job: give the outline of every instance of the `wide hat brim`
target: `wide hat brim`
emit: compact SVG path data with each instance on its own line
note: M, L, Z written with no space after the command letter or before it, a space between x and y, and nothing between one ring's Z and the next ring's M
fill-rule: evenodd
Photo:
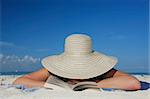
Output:
M86 79L95 77L103 74L111 69L115 66L117 62L117 58L110 56L108 56L98 52L93 52L87 55L79 56L68 55L65 53L61 53L63 54L49 56L45 58L41 61L43 66L47 69L52 73L59 76L66 78L75 79Z

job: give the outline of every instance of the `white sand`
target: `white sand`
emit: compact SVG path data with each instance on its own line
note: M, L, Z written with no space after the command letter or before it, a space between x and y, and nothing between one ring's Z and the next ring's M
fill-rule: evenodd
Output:
M118 90L114 91L104 91L102 90L98 92L90 91L91 90L78 92L62 91L55 91L42 88L34 91L35 92L24 92L19 89L17 89L13 87L7 88L3 88L5 87L0 86L0 99L150 99L150 88L149 90L139 91L134 91L130 92ZM19 76L15 76L11 75L13 76L0 76L0 83L10 84L11 83ZM146 75L142 76L138 75L134 75L140 80L143 81L150 82L150 75Z

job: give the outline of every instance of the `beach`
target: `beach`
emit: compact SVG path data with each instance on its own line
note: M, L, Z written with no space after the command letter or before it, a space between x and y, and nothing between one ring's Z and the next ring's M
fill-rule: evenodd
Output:
M27 91L15 88L16 87L8 86L18 77L22 75L1 75L0 78L0 99L149 99L150 97L150 89L147 90L131 91L116 90L110 91L103 90L95 91L91 90L81 91L58 91L41 88L37 88L39 89ZM149 82L150 84L150 75L133 75L141 81ZM4 84L6 85L3 85Z

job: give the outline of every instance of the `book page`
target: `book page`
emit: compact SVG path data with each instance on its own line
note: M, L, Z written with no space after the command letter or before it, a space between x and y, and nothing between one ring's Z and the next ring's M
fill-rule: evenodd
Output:
M57 77L53 76L50 76L47 80L44 86L44 87L49 88L51 88L55 90L56 89L63 89L61 88L66 89L71 89L68 83L65 82Z
M97 83L96 82L88 81L83 81L85 82L80 82L72 86L72 89L76 91L81 91L89 88L92 89L96 89L97 87Z
M50 76L47 80L44 86L44 87L54 90L70 90L74 91L72 90L77 91L81 91L87 89L91 88L89 89L95 89L97 85L97 83L96 82L88 81L80 82L76 84L70 84L66 82L65 82L57 77L53 76Z
M55 90L67 90L65 89L64 88L53 84L47 83L45 83L44 86L46 89Z

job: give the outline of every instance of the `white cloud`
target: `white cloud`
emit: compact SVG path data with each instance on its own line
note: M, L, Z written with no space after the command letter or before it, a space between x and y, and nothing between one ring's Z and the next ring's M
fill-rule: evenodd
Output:
M31 56L27 55L23 56L25 57L21 57L14 55L6 55L0 54L0 61L2 61L2 63L9 64L14 63L18 64L16 63L21 64L27 64L36 63L40 61L40 58L35 58Z
M3 54L0 54L0 61L3 57Z
M26 55L22 57L21 57L14 55L8 55L0 54L0 72L7 71L13 71L17 70L22 71L31 70L31 71L35 69L36 67L37 69L40 63L40 58L36 58L32 56Z
M40 61L40 58L34 58L31 56L26 55L26 56L23 57L22 60L21 59L17 59L20 61L27 61L30 62L35 63Z
M4 50L5 50L6 47L8 51L8 47L10 50L13 49L20 51L36 51L41 52L53 50L49 48L45 48L33 49L27 48L23 46L19 46L11 42L1 41L0 42L0 48Z
M9 42L1 41L0 42L0 46L8 46L12 47L16 45L14 44Z
M0 45L1 49L5 50L5 48L9 49L8 48L10 49L21 50L29 50L27 48L20 46L17 45L11 42L1 41L0 40Z

